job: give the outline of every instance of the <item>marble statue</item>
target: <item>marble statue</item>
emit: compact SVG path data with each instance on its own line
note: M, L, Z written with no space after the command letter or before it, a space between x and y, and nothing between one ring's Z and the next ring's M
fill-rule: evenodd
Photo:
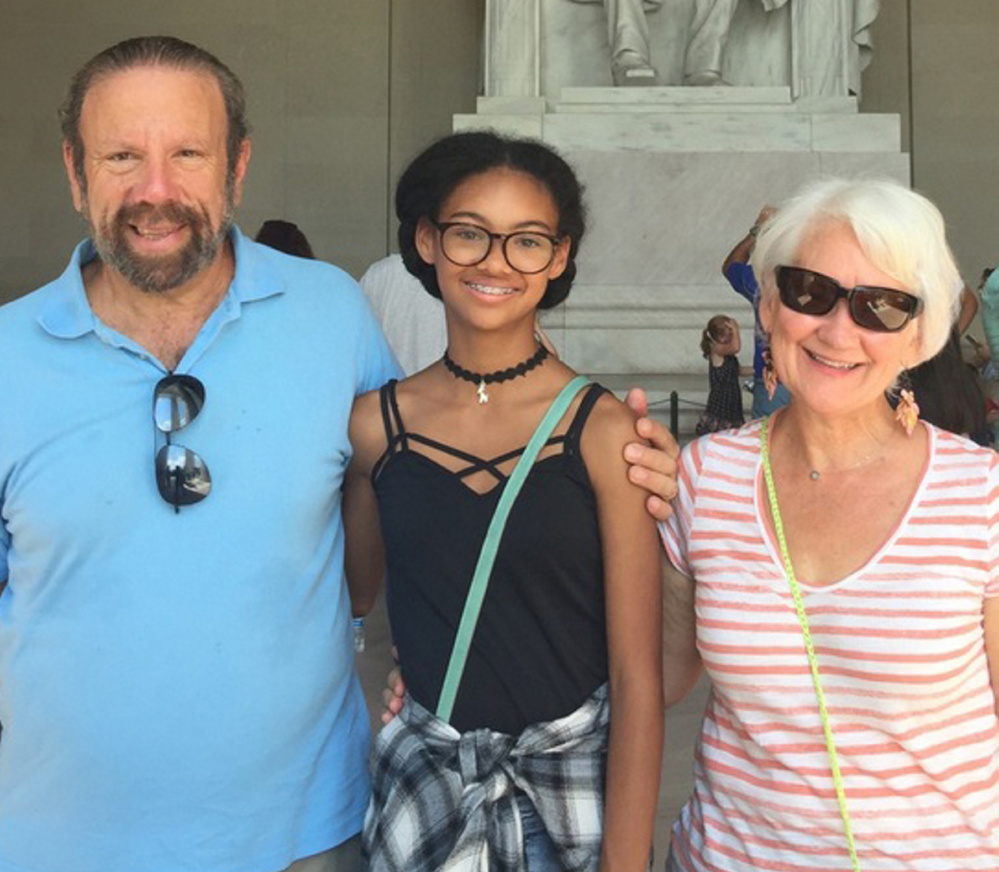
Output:
M615 85L656 84L656 71L652 66L646 13L659 9L662 0L573 0L579 3L602 2L606 11L613 80ZM693 21L688 42L684 67L684 83L691 85L713 85L721 83L722 58L731 22L738 0L695 0ZM777 8L787 0L764 0L764 4Z
M573 0L582 3L602 2L606 9L608 40L611 52L611 70L614 84L619 86L656 84L656 72L651 63L648 25L645 13L657 10L661 6L662 0Z
M849 94L860 95L861 72L869 65L873 51L870 29L880 10L881 0L835 0L819 3L794 0L792 7L792 29L791 40L793 64L792 81L795 96L841 96ZM787 0L762 0L765 4L769 2L775 7Z
M859 93L860 71L869 63L870 47L869 28L879 12L880 0L826 0L807 4L797 0L793 13L796 71L805 81L803 91L810 94ZM656 84L656 72L652 65L646 13L660 8L663 0L572 0L577 3L604 3L614 85ZM706 86L728 84L723 78L723 60L733 17L740 0L693 0L693 13L683 64L684 84ZM769 12L783 7L790 0L750 0Z
M695 0L694 15L687 44L684 63L684 85L709 86L722 84L722 68L725 46L728 40L731 22L739 0ZM776 9L787 0L763 0L765 6Z
M488 96L557 98L562 87L599 85L610 79L616 85L663 84L763 86L790 85L794 97L859 95L860 73L869 63L871 52L870 27L880 11L880 0L670 0L669 5L660 0L486 0L484 93ZM610 71L602 59L599 45L605 40L610 48ZM600 5L604 9L583 10L578 4Z

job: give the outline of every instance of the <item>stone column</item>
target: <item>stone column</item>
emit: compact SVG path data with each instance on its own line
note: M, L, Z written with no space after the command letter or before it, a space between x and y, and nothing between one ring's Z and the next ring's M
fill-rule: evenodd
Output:
M540 0L487 0L484 41L485 51L485 96L540 96Z
M871 51L869 29L880 8L880 0L793 0L791 12L792 87L795 98L802 96L845 96L860 93L860 71L869 63Z
M870 27L881 7L880 0L823 0L819 3L812 0L794 0L791 6L791 85L795 97L827 96L841 97L860 93L860 73L871 61Z

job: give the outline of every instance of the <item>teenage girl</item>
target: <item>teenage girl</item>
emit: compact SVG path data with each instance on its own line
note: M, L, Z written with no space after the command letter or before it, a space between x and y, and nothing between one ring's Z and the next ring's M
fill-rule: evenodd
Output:
M662 746L660 548L641 492L627 481L621 449L634 438L632 414L605 389L591 384L577 393L527 475L505 526L448 723L434 715L486 529L513 468L550 404L576 374L539 345L534 328L537 310L560 304L569 292L585 224L580 185L569 165L543 144L479 132L451 135L428 148L403 173L396 194L400 249L407 267L445 305L448 345L443 359L405 380L357 399L349 428L355 452L346 483L347 571L356 613L365 611L376 596L386 560L389 618L409 696L401 714L379 735L374 752L372 798L363 840L373 872L448 868L644 870L649 860Z
M716 315L711 318L702 334L700 346L703 356L709 360L709 394L707 404L695 429L696 435L742 426L745 422L739 376L751 374L751 369L740 367L737 355L741 348L741 339L738 325L733 318L725 315Z

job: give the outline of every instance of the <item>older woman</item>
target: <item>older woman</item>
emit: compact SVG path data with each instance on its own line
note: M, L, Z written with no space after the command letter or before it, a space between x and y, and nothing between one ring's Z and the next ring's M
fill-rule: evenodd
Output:
M999 869L999 728L994 687L999 679L999 466L996 453L916 420L905 389L895 412L888 400L906 369L934 355L947 340L962 285L944 237L942 217L929 201L893 182L829 181L812 185L777 212L760 234L752 263L761 284L761 321L769 336L772 371L791 390L792 403L769 419L695 441L682 455L675 515L662 529L675 574L666 584L667 700L683 695L703 663L713 682L697 752L694 792L674 828L669 870L953 870Z

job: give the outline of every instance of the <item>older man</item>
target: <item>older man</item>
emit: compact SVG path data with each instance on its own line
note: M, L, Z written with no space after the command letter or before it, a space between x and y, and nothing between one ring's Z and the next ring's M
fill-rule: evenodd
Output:
M63 111L64 157L74 202L91 229L60 279L0 310L0 481L0 577L8 576L0 611L0 718L4 725L0 788L0 870L146 872L187 869L272 872L337 845L345 862L353 858L366 799L367 714L353 669L349 607L341 579L343 546L339 491L348 444L346 423L354 396L397 373L395 361L353 281L332 266L287 257L250 242L231 223L250 158L242 88L230 71L209 54L176 39L128 40L95 57L74 79Z
M0 310L0 631L0 719L4 727L0 772L0 872L249 872L353 870L359 867L357 840L367 800L368 719L352 665L349 604L343 578L342 476L350 451L346 424L353 397L397 374L397 366L355 283L333 266L283 255L246 239L232 223L250 157L241 84L209 53L171 37L127 39L95 57L75 76L63 111L64 157L73 199L91 229L60 278ZM673 489L667 455L644 449L648 470L632 472L659 493L649 504L659 514ZM640 432L663 441L646 420Z

